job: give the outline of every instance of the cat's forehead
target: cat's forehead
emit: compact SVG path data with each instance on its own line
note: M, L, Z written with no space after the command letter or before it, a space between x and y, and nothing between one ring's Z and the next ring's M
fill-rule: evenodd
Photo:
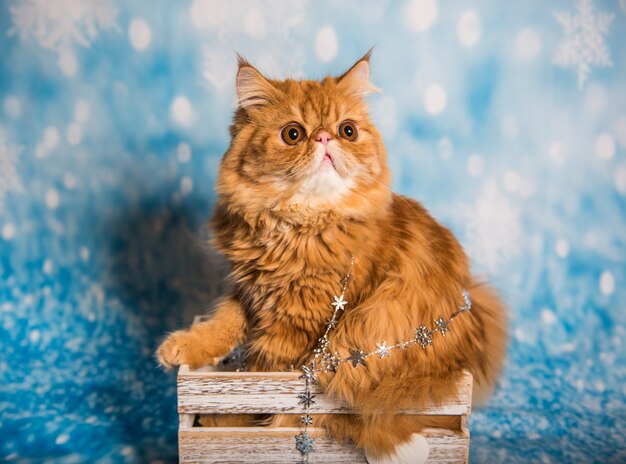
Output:
M296 80L288 79L279 83L279 87L283 90L284 98L282 102L285 110L291 113L291 115L305 121L313 120L317 121L330 120L340 120L366 114L366 108L361 99L355 98L342 92L334 78L328 77L320 81L314 80Z

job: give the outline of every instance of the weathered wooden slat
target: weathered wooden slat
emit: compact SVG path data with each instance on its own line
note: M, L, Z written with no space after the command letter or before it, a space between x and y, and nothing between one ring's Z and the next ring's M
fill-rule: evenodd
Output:
M270 428L260 427L238 428L185 428L181 427L179 434L181 463L228 463L242 462L267 463L288 463L298 462L302 455L294 447L294 436L302 430L295 428ZM467 463L468 435L461 432L444 431L437 429L428 429L421 432L428 442L430 449L428 463ZM363 452L352 444L336 442L326 436L323 429L310 428L309 432L315 439L316 452L309 456L309 463L367 463Z
M181 369L178 376L178 413L226 414L253 413L301 413L303 409L298 400L297 395L303 392L303 383L296 372L194 372ZM428 404L418 410L402 411L410 414L433 415L464 415L470 413L472 377L468 372L459 383L457 397L442 405ZM311 413L349 413L353 411L341 401L323 396L322 391L314 386L311 393L317 395L316 404L311 407Z

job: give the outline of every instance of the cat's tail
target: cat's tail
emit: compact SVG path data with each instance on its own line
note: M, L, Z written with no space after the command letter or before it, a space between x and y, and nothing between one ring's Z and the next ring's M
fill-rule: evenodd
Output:
M503 365L505 358L508 342L508 317L503 303L496 293L484 283L474 281L468 290L472 303L472 315L478 320L481 331L481 337L470 364L470 369L474 377L473 403L479 406L485 403L492 392Z

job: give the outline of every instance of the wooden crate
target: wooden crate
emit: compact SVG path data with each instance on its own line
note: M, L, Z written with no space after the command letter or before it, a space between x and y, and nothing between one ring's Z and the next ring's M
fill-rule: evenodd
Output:
M179 457L181 463L291 463L300 462L301 456L295 445L294 436L301 432L301 428L269 427L194 427L196 414L254 414L261 413L302 414L303 410L296 397L303 391L303 383L298 372L222 372L207 368L193 371L183 364L178 371ZM418 410L404 411L408 414L460 416L460 430L427 429L420 432L427 440L430 448L428 463L464 463L468 462L469 440L467 419L471 411L472 375L466 372L458 385L458 395L448 403L443 405L429 404ZM309 455L309 463L367 463L362 451L349 443L338 443L327 437L323 429L309 426L309 434L314 437L317 451ZM339 401L324 397L314 385L311 392L317 395L316 402L308 411L313 415L324 414L351 413L350 409Z

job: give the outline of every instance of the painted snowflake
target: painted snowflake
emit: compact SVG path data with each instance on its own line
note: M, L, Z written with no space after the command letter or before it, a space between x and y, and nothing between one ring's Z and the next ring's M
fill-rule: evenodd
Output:
M17 171L18 157L20 151L19 147L8 145L4 132L0 129L0 212L4 207L5 199L7 192L20 192L23 188L21 180Z
M10 8L13 27L7 32L11 35L17 34L22 39L34 38L42 48L54 51L59 55L58 63L65 75L71 75L75 74L77 67L75 48L79 46L88 48L97 36L99 30L119 30L117 23L118 10L113 0L26 0Z
M493 182L487 182L483 187L474 204L466 207L464 211L466 230L465 244L472 258L483 270L491 274L495 274L500 266L519 252L521 234L520 213L514 205Z
M563 68L574 67L577 71L578 85L581 89L591 73L591 66L607 67L612 65L609 49L604 39L614 18L614 14L600 13L595 13L592 0L579 0L577 13L573 14L569 12L555 12L555 17L562 27L565 35L564 40L559 44L554 62Z
M223 91L231 86L236 72L236 61L232 50L246 50L246 57L266 75L275 76L291 74L295 77L300 74L305 61L304 28L307 18L307 1L294 2L287 0L244 0L237 2L226 2L218 0L192 0L189 10L190 21L198 31L206 34L207 41L203 48L203 77L210 85L218 90ZM266 51L273 48L289 49L289 53L281 54L271 54ZM225 42L229 43L230 47L222 47Z

